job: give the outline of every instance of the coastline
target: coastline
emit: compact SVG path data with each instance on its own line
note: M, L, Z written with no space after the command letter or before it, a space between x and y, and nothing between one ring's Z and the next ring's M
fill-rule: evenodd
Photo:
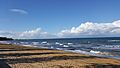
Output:
M22 46L33 47L38 48L42 48L55 50L61 50L67 52L75 53L88 55L93 56L101 57L106 58L116 59L120 60L120 57L110 56L107 55L107 57L105 54L101 54L97 53L99 54L95 53L92 53L80 50L66 50L57 48L57 49L50 48L46 47L40 47L32 45L19 45ZM92 49L92 51L93 51L93 50Z
M101 57L92 56L83 54L76 53L70 52L66 52L62 50L55 50L51 49L41 48L32 47L15 45L5 44L0 44L0 54L1 62L5 62L5 63L12 68L76 68L74 67L79 68L89 68L87 67L92 68L105 68L112 67L119 68L120 66L120 60L118 59L107 58Z

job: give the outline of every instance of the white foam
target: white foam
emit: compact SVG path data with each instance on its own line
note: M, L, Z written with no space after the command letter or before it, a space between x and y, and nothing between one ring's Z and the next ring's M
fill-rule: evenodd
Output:
M40 43L42 44L47 44L47 41L43 41L43 42Z
M24 44L24 42L19 42L22 44Z
M68 45L72 45L74 43L67 43Z
M25 46L34 47L32 45L23 45L21 46Z
M0 44L11 44L9 42L5 41L0 41Z
M98 53L96 54L102 53L100 51L96 51L92 50L89 52L94 53Z
M57 42L54 44L58 45L61 44Z
M38 42L32 42L33 45L38 45L40 43Z
M68 47L70 46L64 45L62 46L64 47Z
M49 47L53 49L54 47L53 46Z
M61 48L57 48L55 49L62 50Z
M58 45L62 45L64 44L60 44Z

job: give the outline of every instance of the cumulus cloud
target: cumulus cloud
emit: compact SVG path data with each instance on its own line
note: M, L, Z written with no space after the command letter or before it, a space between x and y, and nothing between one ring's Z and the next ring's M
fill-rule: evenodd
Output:
M0 31L0 37L6 37L13 38L17 37L18 39L18 35L19 33L7 31Z
M88 22L80 24L78 27L72 27L71 29L61 30L60 32L53 34L43 31L41 28L33 29L34 30L29 30L21 32L15 32L5 31L7 32L3 31L0 31L0 36L5 37L17 38L18 40L18 38L25 39L36 39L51 38L63 38L70 37L68 38L78 37L76 38L85 37L109 37L113 36L115 37L120 36L120 20L115 21L110 23L98 23Z
M54 35L50 34L48 34L48 33L41 30L41 28L36 28L38 29L27 31L25 31L19 34L19 38L35 38L33 39L38 38L47 38L56 37Z
M115 21L111 23L97 23L89 22L83 23L79 26L77 27L73 27L70 29L63 30L60 32L58 34L59 37L94 37L109 36L120 36L119 33L120 35L120 20L116 20L118 21Z
M28 12L22 9L10 9L11 13L12 12L23 14L28 14Z
M48 34L48 33L41 30L41 28L37 28L37 29L27 31L21 32L7 32L1 31L0 34L1 37L6 37L18 39L20 38L21 39L36 39L40 38L38 39L43 38L53 38L57 36L50 34Z

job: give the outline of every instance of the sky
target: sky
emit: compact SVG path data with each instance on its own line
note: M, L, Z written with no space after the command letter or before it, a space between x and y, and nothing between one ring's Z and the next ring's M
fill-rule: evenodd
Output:
M0 0L0 36L16 38L54 38L73 37L91 37L115 36L119 36L120 34L120 0Z

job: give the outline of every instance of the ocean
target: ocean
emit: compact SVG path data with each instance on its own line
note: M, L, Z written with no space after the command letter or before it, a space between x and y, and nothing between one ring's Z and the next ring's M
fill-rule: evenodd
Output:
M69 38L53 39L17 39L10 41L0 41L0 44L14 44L20 46L28 46L42 48L53 49L62 50L66 51L79 53L93 55L93 56L106 57L120 59L120 37L100 37L96 38Z

